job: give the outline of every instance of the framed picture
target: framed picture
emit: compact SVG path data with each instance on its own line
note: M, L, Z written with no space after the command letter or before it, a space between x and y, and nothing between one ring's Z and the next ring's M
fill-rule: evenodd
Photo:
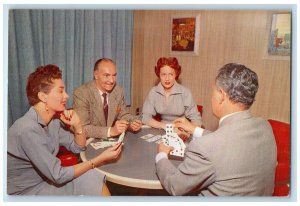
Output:
M171 20L171 24L170 45L170 50L172 55L198 55L199 53L199 37L200 33L199 29L200 27L200 15L196 15L198 16L188 16L172 17Z
M270 33L269 35L267 52L267 56L269 56L269 58L283 60L288 60L290 59L291 51L291 13L273 13L271 17Z

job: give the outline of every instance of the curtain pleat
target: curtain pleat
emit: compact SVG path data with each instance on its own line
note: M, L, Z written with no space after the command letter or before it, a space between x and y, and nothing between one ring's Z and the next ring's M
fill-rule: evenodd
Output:
M26 94L26 83L28 75L41 65L52 64L59 66L63 73L63 79L70 98L68 102L69 108L72 104L73 98L73 90L84 83L93 79L93 71L94 63L100 58L106 57L115 60L117 67L117 83L125 89L125 94L126 102L129 106L131 98L131 57L132 41L133 19L133 12L128 10L39 10L10 10L9 15L9 49L8 88L8 127L17 119L26 113L29 107Z

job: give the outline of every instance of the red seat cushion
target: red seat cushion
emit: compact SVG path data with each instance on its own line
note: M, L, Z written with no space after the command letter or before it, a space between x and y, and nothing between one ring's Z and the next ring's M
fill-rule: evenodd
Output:
M74 165L78 163L78 158L75 154L68 150L63 146L61 146L58 155L57 153L57 157L61 160L61 166L67 167L65 166L70 166Z
M74 165L78 163L78 159L76 155L72 154L61 154L63 155L59 155L58 157L61 161L61 166L66 167L66 166L70 166Z
M63 154L74 154L72 152L67 149L63 146L61 146L59 147L59 151L58 155Z

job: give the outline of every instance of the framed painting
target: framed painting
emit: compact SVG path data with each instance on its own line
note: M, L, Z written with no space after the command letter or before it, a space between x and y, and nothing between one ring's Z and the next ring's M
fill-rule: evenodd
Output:
M291 13L273 13L271 19L270 32L268 41L267 56L269 56L269 58L283 60L288 60L290 59L291 51Z
M198 55L199 53L199 37L200 33L199 29L200 25L200 16L198 15L196 16L172 17L171 20L171 25L170 46L170 50L172 55Z

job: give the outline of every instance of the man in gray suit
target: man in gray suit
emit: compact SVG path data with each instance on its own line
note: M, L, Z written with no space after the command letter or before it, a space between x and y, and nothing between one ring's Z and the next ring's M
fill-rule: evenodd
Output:
M91 81L84 84L75 90L73 96L73 107L79 116L82 124L87 136L93 138L100 138L115 137L125 131L129 128L133 131L138 131L141 127L142 123L139 119L132 120L132 115L129 114L126 108L124 97L124 92L122 88L116 85L116 64L110 59L104 58L99 60L95 63L94 70L94 80Z
M221 67L215 81L211 101L214 115L220 119L218 129L211 133L206 134L201 128L193 126L186 119L181 118L174 121L175 126L193 134L193 138L186 149L185 158L178 168L174 167L168 159L167 155L173 149L162 144L158 146L158 153L156 157L156 167L158 176L164 188L172 195L187 195L192 193L196 193L202 196L228 196L232 195L245 196L269 196L273 193L275 177L276 158L277 154L276 145L272 129L268 122L261 118L256 118L251 116L249 109L254 102L256 93L258 89L258 79L256 73L252 71L243 65L231 63Z

